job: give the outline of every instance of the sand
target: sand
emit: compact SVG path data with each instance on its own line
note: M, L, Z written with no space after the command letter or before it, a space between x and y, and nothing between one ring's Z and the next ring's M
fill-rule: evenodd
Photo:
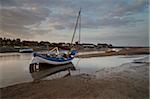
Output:
M83 58L98 57L106 56L121 55L137 55L146 54L150 54L150 49L148 48L124 48L124 49L117 51L106 51L105 53L102 51L96 51L96 53L94 53L91 51L88 53L87 51L86 54L80 54L83 52L78 52L80 53L75 56L79 58Z
M93 75L83 74L78 75L74 76L70 76L65 78L61 78L53 80L48 80L33 82L19 84L3 88L1 88L1 98L16 99L54 99L58 98L65 99L149 99L149 62L142 62L140 63L127 63L117 67L106 68L99 70L94 74Z

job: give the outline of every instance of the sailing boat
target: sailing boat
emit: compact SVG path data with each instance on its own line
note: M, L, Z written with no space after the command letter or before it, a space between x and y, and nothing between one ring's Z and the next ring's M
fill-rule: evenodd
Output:
M79 11L75 27L73 34L73 35L69 48L71 49L66 53L68 54L64 53L60 53L60 50L59 52L58 47L56 47L47 53L46 54L38 53L37 52L33 54L33 58L31 64L40 63L45 63L55 65L62 65L70 63L74 58L77 53L77 51L72 49L73 47L73 42L76 31L78 24L79 24L79 34L80 32L80 27L81 27L79 23L80 20L81 22L80 16L81 12L81 8L80 11Z

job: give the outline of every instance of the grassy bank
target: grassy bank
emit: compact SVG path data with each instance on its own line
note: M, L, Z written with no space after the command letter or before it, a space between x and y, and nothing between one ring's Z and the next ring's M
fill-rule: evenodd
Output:
M81 58L85 58L96 57L107 56L120 55L136 55L145 54L149 54L150 53L150 49L148 48L124 48L121 50L116 52L114 51L107 51L104 53L100 53L102 52L99 53L95 53L97 54L94 53L90 54L86 53L88 54L77 55L76 57Z

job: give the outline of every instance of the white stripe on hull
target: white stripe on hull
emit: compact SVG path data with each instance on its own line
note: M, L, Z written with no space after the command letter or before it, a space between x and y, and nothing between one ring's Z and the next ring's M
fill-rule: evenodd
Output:
M57 62L49 60L47 60L43 58L37 56L33 58L31 64L38 63L45 63L49 64L58 65L66 64L71 62L71 60L63 62Z

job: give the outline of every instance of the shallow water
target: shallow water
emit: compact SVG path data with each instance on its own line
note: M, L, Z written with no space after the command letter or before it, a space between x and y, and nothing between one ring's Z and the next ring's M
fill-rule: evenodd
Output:
M45 66L31 66L29 65L31 61L32 57L32 54L30 53L0 53L0 87L4 87L24 82L28 82L39 79L55 79L60 77L64 77L64 76L80 74L81 73L92 74L99 70L103 68L112 67L118 66L122 64L127 63L133 62L133 60L142 58L148 56L146 55L139 55L121 56L114 56L100 57L86 58L82 59L76 58L72 61L72 64L68 64L65 66L57 67Z

